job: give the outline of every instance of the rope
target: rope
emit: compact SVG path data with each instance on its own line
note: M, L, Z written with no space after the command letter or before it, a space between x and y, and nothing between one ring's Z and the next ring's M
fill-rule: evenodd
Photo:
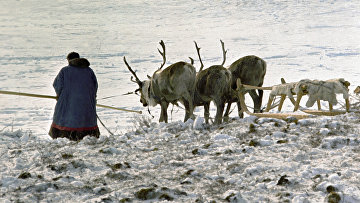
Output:
M96 116L101 124L107 131L110 135L114 136L114 135L105 125L99 117L97 113Z
M140 114L142 114L142 111L130 110L122 108L113 107L99 104L96 104L96 106L106 108L117 110L123 111L132 112Z
M102 100L116 97L120 96L124 96L132 94L137 94L134 92L128 92L123 94L117 95L109 96L98 99L96 100Z
M15 95L22 96L35 97L40 98L44 98L57 99L57 97L56 96L44 95L36 94L26 93L16 92L8 91L4 91L0 90L0 94ZM122 108L113 107L100 104L96 104L96 106L106 108L117 110L131 112L142 114L142 112L140 111L130 110Z
M155 117L151 114L149 106L148 107L148 112L150 116L152 116L153 119Z
M96 100L100 101L98 100L103 100L116 97L125 95L123 94L121 95L117 95L109 96L98 99Z
M57 97L55 96L43 95L37 94L23 93L19 92L3 91L0 90L0 94L16 95L21 96L36 97L40 98L44 98L57 99Z

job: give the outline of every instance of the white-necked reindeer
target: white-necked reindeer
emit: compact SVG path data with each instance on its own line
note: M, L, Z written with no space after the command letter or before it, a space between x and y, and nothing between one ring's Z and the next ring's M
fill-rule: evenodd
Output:
M212 100L215 104L217 109L214 123L218 124L222 123L222 116L226 102L229 98L229 96L232 92L231 87L231 73L223 66L225 62L226 58L226 52L224 48L224 43L221 41L223 52L223 63L220 65L213 65L206 69L202 70L204 66L201 59L200 54L200 48L198 48L196 41L195 44L201 65L200 71L197 73L196 80L196 85L194 97L194 106L204 106L204 111L205 123L209 124L208 123L210 113L209 112L210 104Z
M262 59L258 57L253 55L249 55L241 58L231 64L228 68L232 75L232 79L231 86L234 91L237 87L236 82L239 77L242 84L250 85L255 86L261 87L263 85L264 77L266 73L266 62ZM252 98L254 105L254 113L261 112L261 108L263 95L263 90L259 90L257 95L256 90L252 89L247 91ZM228 120L231 104L233 102L237 102L238 110L238 114L240 118L243 118L243 114L240 103L237 97L232 97L231 101L229 101L224 115L225 120Z
M193 113L194 108L193 101L193 96L195 88L196 71L193 65L185 62L178 62L171 65L164 69L162 69L166 61L165 52L165 45L162 40L160 43L163 49L163 53L158 49L163 58L163 62L158 70L154 72L152 76L148 80L142 81L140 80L132 69L127 62L124 55L124 61L127 67L132 74L135 78L135 81L131 76L131 80L139 85L139 89L135 90L140 92L141 96L140 101L144 106L155 106L160 103L161 109L161 113L160 117L159 122L168 122L167 109L170 103L176 104L179 100L184 106L186 111L184 121L188 120L190 118L194 118Z

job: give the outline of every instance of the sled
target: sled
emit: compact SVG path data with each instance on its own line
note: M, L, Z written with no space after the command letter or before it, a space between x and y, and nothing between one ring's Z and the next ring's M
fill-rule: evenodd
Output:
M254 86L246 85L241 84L241 80L239 79L237 79L237 90L238 96L242 111L250 115L258 117L273 118L275 118L285 120L290 117L294 117L297 119L301 119L308 118L311 116L307 114L283 113L270 113L266 112L262 113L251 113L248 109L245 103L245 96L244 96L246 89L255 89L270 90L273 88L269 87L258 87Z
M237 79L237 90L238 96L243 113L244 112L250 115L261 117L267 117L274 118L285 119L289 117L294 117L298 119L308 118L312 115L319 116L334 116L344 114L348 112L350 107L349 99L345 99L346 106L346 110L334 110L332 105L329 101L329 110L327 111L321 109L320 100L317 101L318 110L307 109L305 108L300 108L300 103L302 96L308 94L306 87L301 87L299 92L296 92L291 89L291 92L288 92L288 94L284 94L276 95L281 97L278 107L278 111L280 112L282 108L284 102L287 97L289 98L291 102L294 106L294 112L299 110L306 114L290 113L268 113L271 109L276 107L272 106L272 101L273 103L274 96L269 96L269 98L266 109L265 109L264 113L251 113L248 109L245 103L245 99L244 95L246 90L250 89L273 90L273 87L260 87L242 84L240 79ZM282 77L281 79L281 85L291 85L290 83L286 83ZM292 96L288 96L290 93L297 96L296 101Z

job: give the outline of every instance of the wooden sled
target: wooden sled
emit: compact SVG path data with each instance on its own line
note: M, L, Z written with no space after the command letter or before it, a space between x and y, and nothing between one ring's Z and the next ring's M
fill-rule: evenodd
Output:
M321 107L320 100L317 100L317 102L318 110L308 110L300 109L300 101L303 95L306 95L306 89L302 89L302 91L297 93L297 99L295 103L293 103L295 107L294 106L294 111L300 110L306 113L317 115L332 116L343 114L349 112L350 106L349 99L345 99L346 110L345 111L339 110L335 110L334 111L333 106L329 101L329 111L322 110Z
M300 105L300 101L303 96L307 94L307 90L306 87L301 87L300 91L296 93L297 97L297 99L295 103L292 101L294 105L294 111L300 110L306 113L315 115L330 116L334 116L344 114L348 112L349 112L350 106L350 104L349 99L345 99L345 106L346 110L345 111L341 110L335 110L334 111L333 106L329 101L329 111L323 110L321 108L320 100L317 100L317 102L318 110L302 109L300 109ZM346 89L351 84L347 82Z
M297 101L296 99L288 97L294 106L294 112L299 110L307 114L284 113L267 113L272 107L271 105L274 99L270 98L269 99L265 113L251 113L248 109L245 103L245 99L244 95L247 89L253 89L272 90L272 87L259 87L248 85L241 84L241 80L239 78L237 81L237 91L242 110L242 111L247 113L247 114L259 117L267 117L272 118L285 119L289 117L294 117L300 119L308 118L312 115L319 116L334 116L344 114L350 111L349 110L350 105L348 99L345 100L346 104L346 111L337 110L333 110L333 106L329 103L329 111L321 110L320 100L317 100L318 110L314 110L302 108L300 108L300 101L303 95L307 95L306 88L302 89L302 91L298 93L293 92L292 94L297 96ZM281 111L285 98L286 100L286 95L280 95L281 97L280 102L278 106L278 111ZM282 77L281 82L282 84L286 84L285 80Z
M245 96L244 96L246 88L247 89L256 89L271 90L271 87L258 87L246 85L241 84L241 80L239 79L237 79L237 90L238 96L240 103L242 111L250 115L259 117L272 118L282 119L284 120L288 118L289 117L294 117L298 119L310 118L310 115L306 114L282 113L251 113L248 109L245 103Z
M345 99L346 107L346 111L336 110L333 109L333 105L329 102L329 111L323 110L321 108L320 100L317 100L317 104L318 110L314 110L302 108L300 108L300 102L302 97L307 94L307 92L306 87L302 87L300 92L292 92L293 95L297 95L297 99L296 101L294 100L296 99L288 97L294 106L294 112L298 110L309 114L321 116L334 116L344 114L348 112L349 112L350 106L349 99ZM278 107L278 111L281 111L282 106L285 99L286 99L286 95L279 95L281 96L280 103ZM273 101L270 97L269 99L266 110L264 111L268 112L271 108L270 109L271 104ZM285 80L281 77L281 83L283 84L287 84Z

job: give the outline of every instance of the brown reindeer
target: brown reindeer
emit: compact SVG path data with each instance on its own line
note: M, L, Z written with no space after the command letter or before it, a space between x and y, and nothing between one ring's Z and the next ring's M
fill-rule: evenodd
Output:
M165 51L165 45L163 41L161 41L160 44L163 48L163 52L159 51L163 58L163 62L160 68L156 71L153 74L149 79L144 81L140 81L136 74L129 65L124 56L124 61L127 67L132 74L136 78L131 80L139 85L139 89L136 90L140 92L141 96L140 101L144 106L155 106L160 103L161 108L161 112L159 122L168 122L167 109L170 103L176 104L178 100L184 105L186 110L185 115L184 122L190 118L194 118L193 113L194 107L193 100L193 96L195 88L196 71L194 66L188 63L184 62L177 62L162 70L162 68L166 62Z
M260 87L263 85L264 77L266 73L266 62L262 59L253 55L249 55L251 56L246 56L239 59L231 64L228 68L232 75L232 79L231 86L234 91L237 87L236 85L236 81L239 77L242 84L256 86ZM258 95L255 90L249 90L247 91L252 98L254 105L254 112L256 113L261 112L261 108L263 95L263 90L258 89ZM233 102L237 102L238 110L238 114L240 118L243 118L243 114L240 103L237 97L232 97L231 101L228 102L227 108L224 115L225 120L228 120L231 104Z
M231 74L223 65L226 59L226 52L224 48L224 44L221 40L223 51L223 63L220 65L213 65L206 69L202 70L204 66L201 59L200 54L200 48L198 48L196 41L195 44L201 65L200 70L196 76L196 81L194 99L194 106L204 106L204 111L205 123L208 124L210 112L209 111L211 100L215 103L217 109L214 123L218 124L222 123L222 115L224 110L225 104L228 99L231 92Z

